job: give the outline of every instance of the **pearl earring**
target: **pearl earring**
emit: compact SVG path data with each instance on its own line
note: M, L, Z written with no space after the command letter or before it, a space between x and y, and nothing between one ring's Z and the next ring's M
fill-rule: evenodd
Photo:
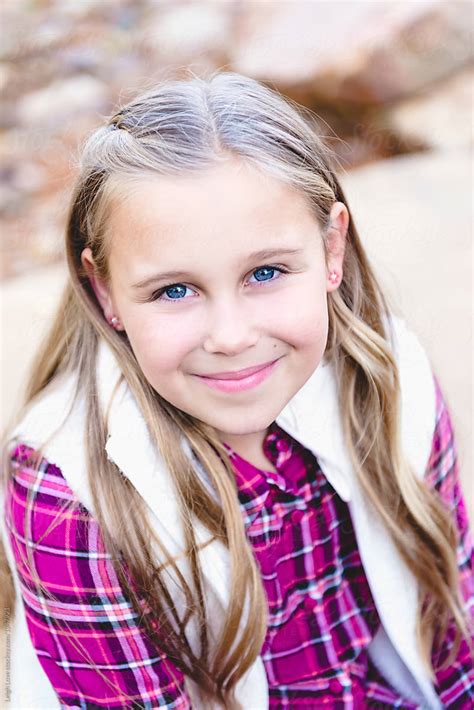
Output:
M329 277L331 281L333 284L337 282L339 279L339 274L337 273L338 272L332 271Z
M111 317L110 321L110 325L115 329L118 327L119 323L119 320L115 315Z

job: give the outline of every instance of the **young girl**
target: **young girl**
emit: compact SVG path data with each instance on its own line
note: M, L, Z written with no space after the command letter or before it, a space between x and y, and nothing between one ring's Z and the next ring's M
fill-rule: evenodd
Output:
M166 82L125 106L87 140L70 211L66 239L70 279L55 321L33 368L25 409L7 445L2 507L5 545L17 604L6 601L10 645L8 697L13 708L153 708L472 708L474 696L472 651L473 551L458 474L450 417L426 355L414 335L390 312L368 262L326 149L307 113L258 82L233 73L218 72L209 77Z

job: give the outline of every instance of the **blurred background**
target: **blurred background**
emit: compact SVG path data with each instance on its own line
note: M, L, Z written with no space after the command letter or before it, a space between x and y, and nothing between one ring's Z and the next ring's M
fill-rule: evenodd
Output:
M337 153L343 187L371 261L396 310L405 317L426 348L450 407L458 441L463 489L474 521L472 465L472 173L473 5L467 1L352 2L334 1L215 0L211 2L143 0L2 0L1 19L0 81L3 105L0 121L1 333L2 356L1 387L2 428L9 422L20 400L27 368L51 317L66 276L63 255L63 231L80 141L120 104L164 77L178 77L190 68L197 74L218 68L241 72L263 81L315 111L321 132Z

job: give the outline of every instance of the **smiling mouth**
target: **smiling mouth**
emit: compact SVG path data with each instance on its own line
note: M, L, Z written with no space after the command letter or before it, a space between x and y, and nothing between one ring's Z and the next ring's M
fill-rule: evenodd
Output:
M245 376L235 377L236 373L230 373L234 375L233 380L227 377L223 378L222 374L218 377L214 377L195 375L199 380L211 388L226 392L239 392L256 387L269 377L276 368L281 359L281 358L270 362L266 365L261 366L257 369L253 368L253 372Z
M274 361L269 361L260 365L251 367L236 371L230 371L217 373L213 373L204 375L198 375L201 377L205 377L209 379L220 380L240 380L245 378L264 369L274 363L277 360L272 360Z

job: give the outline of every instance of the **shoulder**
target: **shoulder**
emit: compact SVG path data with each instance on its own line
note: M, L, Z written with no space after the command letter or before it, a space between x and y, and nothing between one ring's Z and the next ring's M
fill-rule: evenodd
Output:
M410 329L404 319L391 314L386 323L393 354L398 368L401 404L401 432L405 450L411 464L421 477L423 476L431 453L432 442L437 420L437 400L436 383L432 366L428 355L418 336Z
M10 459L11 474L6 488L2 520L5 535L9 542L6 550L12 569L15 573L19 592L23 596L27 618L32 623L43 622L45 634L48 627L48 618L54 616L57 621L66 621L70 612L77 622L89 620L92 612L81 606L75 611L77 604L83 604L101 588L111 608L123 596L118 582L112 583L116 575L112 556L107 550L98 520L80 501L58 466L27 445L19 444L12 453Z
M462 495L459 474L457 446L450 410L437 377L435 375L436 407L436 424L433 437L430 457L425 478L430 488L437 490L443 498L450 501L453 510Z
M428 354L420 339L403 318L392 314L383 320L386 328L392 351L397 361L399 367L403 368L403 376L410 372L416 372L417 375L424 375L424 380L428 379L430 382L430 390L434 396L434 389L432 371L431 365Z
M84 446L84 441L86 414L86 405L81 393L77 391L77 377L74 372L55 379L32 401L7 440L7 459L23 451L37 452L36 457L40 454L43 467L49 465L55 466L77 499L87 508L92 511L92 501L88 483L86 456ZM17 465L19 461L12 460L12 465Z
M45 458L40 452L23 443L18 443L10 453L8 464L10 474L6 485L4 515L11 534L25 544L27 539L34 544L42 542L45 536L45 524L56 524L65 516L71 521L76 515L80 519L88 518L89 514L68 484L59 467Z
M142 701L157 707L190 707L182 674L165 655L158 652L143 633L140 619L118 577L114 557L107 551L99 523L79 502L57 466L26 445L19 444L11 454L12 474L8 484L4 519L6 524L5 551L13 575L18 596L23 601L20 618L24 626L22 658L15 652L12 660L23 668L32 648L62 706L82 704L88 707L123 707L124 699L129 703ZM144 690L141 685L143 666L150 669L150 682ZM133 588L134 584L127 565L123 564L122 569ZM15 693L22 698L22 688L15 687Z
M66 373L55 378L30 402L22 413L10 436L11 441L19 441L30 444L34 448L39 448L59 430L70 415L74 408L76 417L79 413L79 400L76 396L77 378L75 373Z
M65 579L71 573L71 561L77 558L77 564L87 565L89 558L89 540L98 537L98 524L71 489L58 466L27 445L21 443L15 446L9 457L9 475L4 495L2 518L2 526L9 541L12 569L16 569L20 586L32 613L39 614L41 605L37 604L37 590L34 571L36 570L42 585L48 592L54 592L59 578Z

